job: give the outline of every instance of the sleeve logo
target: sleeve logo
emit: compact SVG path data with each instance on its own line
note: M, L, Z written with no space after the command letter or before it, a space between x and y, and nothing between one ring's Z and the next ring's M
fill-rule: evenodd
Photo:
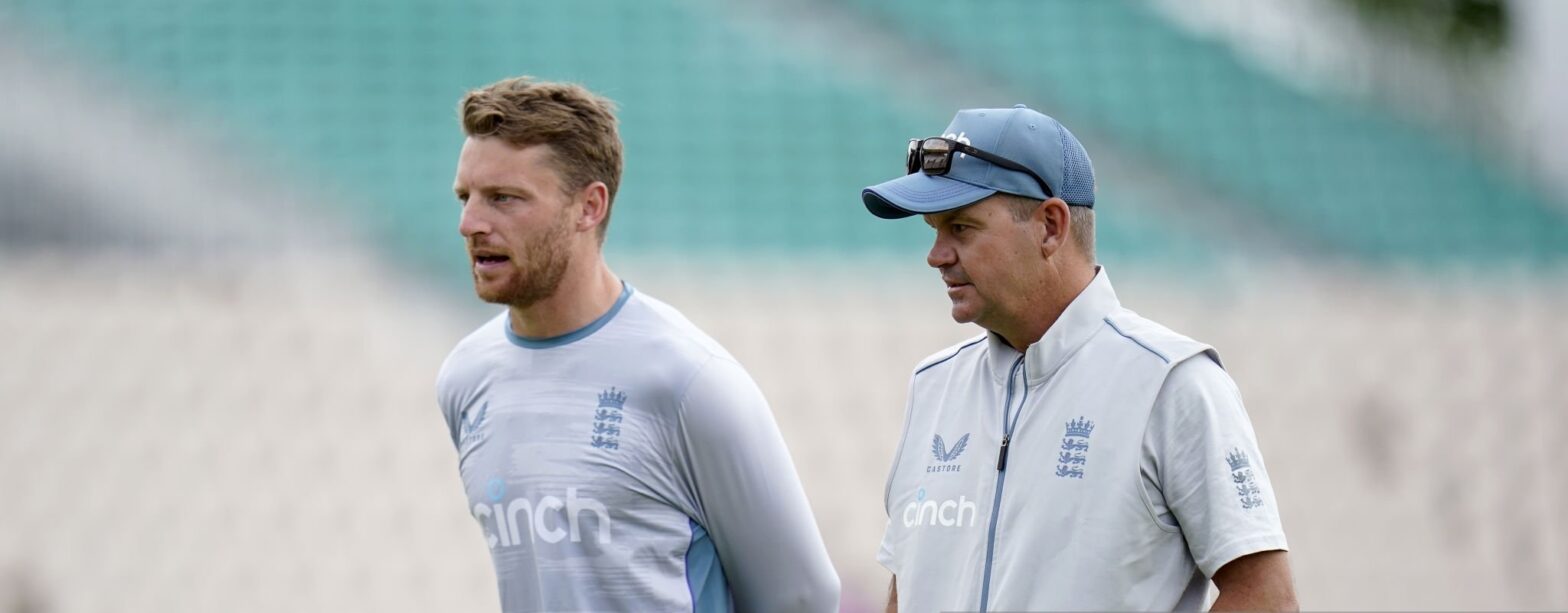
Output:
M1250 466L1250 460L1246 453L1237 448L1225 457L1231 470L1231 479L1243 508L1249 510L1263 506L1260 487L1256 483L1253 471Z

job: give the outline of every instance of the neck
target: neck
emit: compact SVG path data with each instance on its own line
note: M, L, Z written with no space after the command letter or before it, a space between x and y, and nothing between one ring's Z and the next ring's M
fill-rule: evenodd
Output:
M1037 287L1036 291L1030 293L1031 299L1024 306L1024 311L1009 324L990 329L1017 351L1025 352L1028 347L1039 341L1058 320L1068 307L1093 280L1098 270L1098 265L1084 264L1049 269L1049 274Z
M587 325L606 313L618 299L622 291L622 282L609 268L596 250L591 257L575 258L552 296L525 307L513 306L509 307L509 320L513 332L525 338L548 338L570 333Z

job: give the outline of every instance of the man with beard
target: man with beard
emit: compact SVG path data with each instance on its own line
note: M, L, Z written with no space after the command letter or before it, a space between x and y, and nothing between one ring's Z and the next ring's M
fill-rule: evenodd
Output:
M460 153L454 188L478 297L508 308L457 344L437 377L438 396L459 460L459 469L470 507L491 552L504 611L572 610L827 611L837 607L839 586L800 483L766 401L745 370L725 350L671 307L633 289L608 268L600 252L622 168L622 148L611 103L579 86L514 78L467 93L459 107L466 140Z

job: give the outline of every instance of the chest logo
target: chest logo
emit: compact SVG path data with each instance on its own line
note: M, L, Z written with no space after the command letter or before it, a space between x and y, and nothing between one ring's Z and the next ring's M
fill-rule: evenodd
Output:
M931 451L937 464L928 465L927 473L948 472L957 472L961 469L961 465L951 463L957 460L966 448L970 435L966 432L949 449L941 435L934 435Z
M506 498L507 490L505 482L498 477L492 479L485 488L491 503L475 502L471 514L480 523L490 549L552 545L568 541L573 544L585 542L602 546L612 543L612 520L608 508L601 502L579 494L579 487L567 487L564 498L554 495L545 495L536 499L525 496ZM578 555L601 555L593 548L575 548Z
M1081 416L1076 419L1066 423L1065 432L1058 459L1059 464L1055 474L1062 478L1083 479L1085 473L1084 469L1087 463L1087 452L1089 448L1089 440L1095 427L1094 423Z
M591 439L592 448L611 450L618 450L623 418L622 412L628 395L612 387L603 391L598 397L598 402L594 415L594 420Z
M916 499L905 506L902 515L903 524L907 528L912 528L917 526L966 528L975 526L978 513L978 505L973 501L968 501L966 497L961 495L957 499L937 500L933 498L928 499L926 489L920 488L916 494Z
M1261 495L1261 489L1256 483L1254 474L1250 467L1250 460L1246 453L1234 448L1231 453L1227 455L1227 461L1231 469L1231 478L1243 508L1248 510L1260 507L1264 504Z

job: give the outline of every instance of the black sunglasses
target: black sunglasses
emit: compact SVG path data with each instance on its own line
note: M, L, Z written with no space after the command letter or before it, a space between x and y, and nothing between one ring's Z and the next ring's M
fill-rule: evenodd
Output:
M1025 173L1035 180L1042 189L1047 198L1054 197L1054 192L1048 184L1032 170L1016 162L957 141L942 137L932 137L923 139L910 139L906 162L906 175L924 171L927 175L940 176L946 174L951 168L954 153L967 154L1005 169Z

